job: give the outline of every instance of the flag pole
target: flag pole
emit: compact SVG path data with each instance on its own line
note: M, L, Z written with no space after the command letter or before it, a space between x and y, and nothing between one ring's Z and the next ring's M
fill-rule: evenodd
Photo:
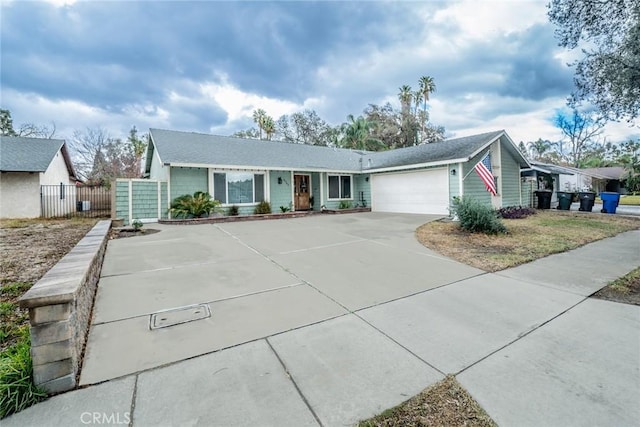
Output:
M483 161L488 154L489 154L489 150L487 150L487 151L483 157L478 161L462 179L463 181L467 178L470 173L474 171L476 166Z

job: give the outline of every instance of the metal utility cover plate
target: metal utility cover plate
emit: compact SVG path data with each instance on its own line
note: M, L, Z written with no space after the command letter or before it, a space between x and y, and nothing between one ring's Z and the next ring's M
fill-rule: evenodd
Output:
M167 310L152 314L150 318L150 329L156 329L163 328L211 317L211 312L208 304L199 304Z

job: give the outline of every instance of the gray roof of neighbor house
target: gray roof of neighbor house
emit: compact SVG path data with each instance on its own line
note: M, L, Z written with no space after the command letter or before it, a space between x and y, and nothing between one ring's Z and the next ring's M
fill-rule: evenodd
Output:
M620 166L615 166L611 167L589 168L583 169L586 173L594 175L594 177L602 179L620 180L624 178L625 172L625 168Z
M70 176L75 177L75 171L71 162L64 140L22 137L4 136L0 136L0 171L7 172L45 172L58 152L62 151L63 156L69 172Z
M506 142L505 146L524 167L530 166L503 130L427 144L382 152L373 152L315 146L282 142L255 140L167 130L150 129L151 141L147 157L146 172L150 171L152 156L157 154L164 164L225 167L261 167L271 169L288 169L327 171L345 171L354 172L409 168L415 165L424 166L468 161L499 138Z

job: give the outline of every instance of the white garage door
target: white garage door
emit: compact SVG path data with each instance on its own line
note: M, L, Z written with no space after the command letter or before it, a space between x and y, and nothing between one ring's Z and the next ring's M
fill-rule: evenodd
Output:
M372 194L372 210L380 212L415 213L420 214L449 214L448 168L440 168L425 171L387 174L373 175L371 188Z

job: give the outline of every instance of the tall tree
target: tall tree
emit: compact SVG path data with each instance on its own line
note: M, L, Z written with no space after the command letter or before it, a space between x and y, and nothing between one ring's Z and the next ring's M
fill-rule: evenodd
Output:
M14 128L12 116L10 111L5 109L0 109L0 134L4 136L18 136L25 137L44 138L51 139L55 135L56 129L55 123L50 127L43 125L37 125L33 123L24 123L19 126L17 130Z
M551 22L557 25L556 35L561 46L571 49L580 47L584 54L583 58L574 62L576 69L574 79L576 87L570 98L570 106L574 107L585 101L595 105L602 115L618 120L625 118L632 122L640 113L640 2L636 0L551 0L548 13Z
M13 127L13 120L10 111L5 109L0 109L0 134L3 136L17 136L17 134Z
M88 183L103 184L109 184L114 178L136 178L140 176L139 162L136 157L134 146L130 141L125 142L120 139L111 138L106 130L99 128L88 128L83 131L75 130L70 142L70 146L74 155L76 169L80 177Z
M383 142L373 136L373 131L375 127L375 123L368 120L361 116L355 118L351 114L347 116L347 121L343 126L343 135L339 145L344 148L348 148L362 150L379 151L385 149L385 146Z
M269 116L266 116L263 121L263 129L265 133L266 137L267 140L271 140L272 137L276 130L275 122L273 118Z
M128 141L132 148L135 157L135 161L134 170L138 172L139 175L141 175L142 171L141 165L143 157L146 151L148 144L149 134L144 134L140 137L137 130L136 126L133 126L130 131L128 138Z
M564 136L568 141L570 150L567 155L567 159L572 166L579 167L581 163L585 150L589 148L589 145L598 142L598 138L602 133L607 119L591 114L581 113L576 109L574 109L568 114L561 112L557 113L555 120L556 127L560 129Z
M436 86L433 78L429 76L422 76L419 80L419 92L421 93L423 102L423 110L426 112L427 101L429 101L431 93L435 92Z
M264 129L264 122L267 115L264 109L258 109L253 111L253 121L257 124L259 131L259 138L262 139L262 133Z
M398 98L401 105L401 109L404 114L409 114L411 107L414 94L412 90L411 86L405 84L399 88Z

